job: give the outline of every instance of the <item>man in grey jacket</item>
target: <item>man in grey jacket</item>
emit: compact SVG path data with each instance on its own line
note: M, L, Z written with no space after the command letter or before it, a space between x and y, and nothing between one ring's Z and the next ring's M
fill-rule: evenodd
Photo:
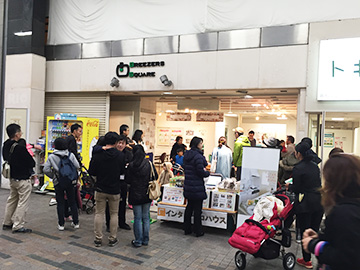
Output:
M65 201L64 196L66 191L66 193L68 204L70 207L73 220L71 226L78 230L79 224L78 212L75 199L75 187L71 183L59 184L59 166L62 158L68 156L70 160L74 165L76 169L79 169L80 167L79 163L73 153L69 153L65 139L61 138L57 138L54 142L55 147L55 151L50 155L44 166L43 172L49 177L53 179L55 189L57 205L58 223L58 229L63 232L65 222L64 217L64 213Z

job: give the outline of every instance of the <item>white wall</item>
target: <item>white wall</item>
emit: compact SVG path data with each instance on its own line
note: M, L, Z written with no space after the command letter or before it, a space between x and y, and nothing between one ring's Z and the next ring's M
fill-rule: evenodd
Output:
M314 23L310 23L308 59L308 70L307 75L308 79L308 83L306 99L306 112L336 111L335 112L341 111L345 112L350 111L359 111L360 101L325 101L317 102L317 95L318 73L320 40L359 37L360 19L355 19L353 20L334 21L328 22Z
M296 138L296 120L276 120L278 119L270 120L261 120L257 121L243 118L242 126L246 134L251 130L255 131L255 137L257 140L257 144L260 143L262 134L266 133L268 137L274 137L280 140L286 141L286 136L291 135L295 137L295 143L296 142L300 142L301 138Z
M237 50L176 54L109 58L54 61L47 61L46 86L46 91L114 91L109 84L112 77L116 76L116 67L120 62L165 61L165 67L146 68L146 71L156 71L156 77L140 78L120 78L120 87L115 91L150 91L155 90L167 91L173 89L179 90L222 89L291 88L301 88L306 87L307 45L290 46ZM164 74L174 83L172 87L166 87L160 82L159 77ZM144 68L133 68L130 70L144 72Z
M27 122L26 139L33 144L41 135L41 130L43 129L44 117L45 85L45 76L46 58L32 54L23 54L21 55L10 55L6 56L5 90L5 108L20 108L28 110L28 118Z
M190 141L192 137L196 136L201 137L204 141L204 153L207 160L210 153L211 154L213 149L217 144L218 138L216 134L216 128L218 123L212 122L196 122L196 117L193 113L192 117L192 121L166 121L166 113L162 113L160 117L158 113L156 116L156 138L158 138L158 128L179 128L183 130L182 136L183 138L183 143L189 148ZM159 146L156 139L155 146L155 155L161 155L164 151L169 155L173 144L167 146ZM193 130L195 135L186 136L186 130ZM220 125L223 130L224 126Z
M238 117L229 117L225 116L224 118L225 120L225 128L227 128L227 142L228 146L232 149L234 149L234 144L235 138L233 130L234 129L238 126Z

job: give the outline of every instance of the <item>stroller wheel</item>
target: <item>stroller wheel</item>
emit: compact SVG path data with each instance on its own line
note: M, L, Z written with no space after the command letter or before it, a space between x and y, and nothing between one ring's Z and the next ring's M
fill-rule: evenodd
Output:
M87 208L86 211L87 214L92 214L93 212L93 208Z
M285 255L283 259L283 266L285 270L291 270L293 269L295 265L296 259L295 255L292 253L289 253L285 254Z
M235 258L235 264L237 268L237 269L241 270L245 269L246 265L246 261L245 254L240 251L238 251L237 253L236 251Z

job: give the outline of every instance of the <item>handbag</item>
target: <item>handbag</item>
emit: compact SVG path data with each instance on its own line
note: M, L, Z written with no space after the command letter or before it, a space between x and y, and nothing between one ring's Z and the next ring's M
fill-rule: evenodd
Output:
M216 171L217 165L217 161L218 151L215 157L214 155L211 162L210 171L211 173L215 173Z
M3 177L9 179L11 178L10 172L11 168L10 170L10 164L11 154L13 153L14 149L18 144L19 143L13 143L10 149L9 160L10 161L5 160L5 162L3 164L2 169L2 173Z
M152 200L157 200L161 195L160 184L155 180L157 180L155 176L154 169L153 171L153 166L149 160L150 167L151 169L149 186L148 187L148 191L149 199Z

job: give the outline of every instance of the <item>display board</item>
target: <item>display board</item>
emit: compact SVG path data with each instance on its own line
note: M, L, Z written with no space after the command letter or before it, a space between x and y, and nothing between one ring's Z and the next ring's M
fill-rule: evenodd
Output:
M235 210L236 198L236 193L222 192L216 191L212 191L211 206L211 208L216 209L233 211Z
M260 198L270 195L276 190L277 184L277 178L280 155L280 149L253 147L243 147L243 155L241 179L238 212L241 217L237 217L244 220L252 215L256 204ZM239 227L242 223L241 221L238 225Z
M176 187L172 187L167 184L168 185L164 185L164 189L162 197L162 201L168 203L183 205L184 203L184 201L183 188Z
M161 127L157 128L157 144L160 146L172 146L175 142L177 136L182 136L183 132L183 129L181 128L172 128Z
M143 130L144 134L144 141L147 151L145 152L152 152L154 151L155 143L155 130L156 126L155 123L156 119L156 115L154 114L145 113L141 112L140 115L140 129Z

